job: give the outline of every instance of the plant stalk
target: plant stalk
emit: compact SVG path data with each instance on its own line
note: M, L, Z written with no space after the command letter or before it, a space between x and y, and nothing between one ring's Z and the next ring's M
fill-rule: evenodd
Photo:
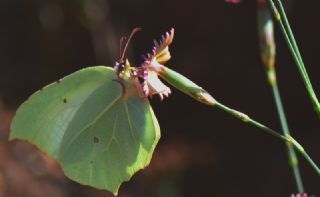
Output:
M290 134L280 94L278 87L275 67L276 51L276 45L274 37L274 27L272 18L272 14L268 8L266 0L258 0L258 32L260 43L261 59L264 65L269 84L272 90L276 106L282 129L283 136L290 136ZM288 151L289 164L292 169L296 185L299 193L304 193L304 189L302 179L300 173L298 164L298 160L294 149L290 143L286 143L287 153Z
M320 117L320 104L314 90L307 72L298 47L288 20L283 6L281 0L277 0L278 7L280 8L280 12L277 10L279 10L276 5L275 6L274 0L268 0L269 3L272 11L274 15L275 19L278 23L286 41L291 53L298 68L300 74L302 78L308 93L314 108L314 109L318 115L319 119Z
M252 125L261 130L287 143L292 145L296 150L304 156L304 157L311 165L314 168L318 175L320 175L320 170L319 168L304 149L296 140L289 135L287 136L282 135L274 130L256 121L245 114L230 108L220 103L216 100L205 90L184 76L177 72L169 68L162 66L161 70L164 72L159 73L160 77L162 78L175 87L179 90L190 96L196 100L202 103L210 106L215 107L247 123Z
M317 173L319 176L320 174L320 169L317 165L312 159L309 155L304 149L294 138L289 135L285 136L280 134L276 131L256 121L245 114L236 110L230 108L216 101L216 103L212 106L217 108L241 120L244 122L249 124L283 141L287 143L293 147L307 160Z
M298 164L298 160L293 146L289 143L286 143L288 152L289 162L290 166L292 167L293 173L295 180L299 193L304 193L304 188L300 172ZM290 136L289 128L287 122L281 99L280 93L279 92L277 83L275 83L272 87L273 94L276 105L277 110L281 125L283 134L286 136Z

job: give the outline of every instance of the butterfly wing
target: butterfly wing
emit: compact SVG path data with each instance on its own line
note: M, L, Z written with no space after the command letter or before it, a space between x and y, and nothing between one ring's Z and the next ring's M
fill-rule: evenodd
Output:
M83 184L110 191L116 194L122 182L128 180L135 172L149 164L154 149L160 136L159 126L151 107L148 101L139 97L137 92L125 97L122 96L122 86L116 81L117 77L115 72L112 68L101 66L85 68L76 72L48 86L32 95L27 101L20 106L13 121L10 135L10 139L24 139L35 145L48 154L58 160L67 176L71 179ZM134 88L129 86L125 88Z

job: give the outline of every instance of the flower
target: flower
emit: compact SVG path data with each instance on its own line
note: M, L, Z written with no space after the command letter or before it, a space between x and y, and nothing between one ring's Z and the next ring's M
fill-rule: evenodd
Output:
M241 2L241 0L225 0L225 2L230 3L237 4Z
M144 57L144 61L141 66L137 68L137 76L139 80L142 90L144 96L147 97L157 93L160 97L162 101L164 97L168 97L171 92L170 88L165 85L157 76L162 73L164 68L163 69L163 64L165 64L171 57L168 46L172 43L174 35L174 30L173 28L163 36L162 34L162 38L159 42L154 39L154 46L151 53Z
M297 195L293 194L292 193L291 197L307 197L309 196L305 193L301 194L295 194ZM315 196L311 196L309 197L313 197Z

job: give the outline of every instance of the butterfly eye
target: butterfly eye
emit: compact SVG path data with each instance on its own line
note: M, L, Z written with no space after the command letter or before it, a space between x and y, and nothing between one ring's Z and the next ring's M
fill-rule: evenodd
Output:
M121 73L122 72L125 70L125 64L123 63L119 63L117 61L114 67L114 68L116 72L116 73L118 77Z

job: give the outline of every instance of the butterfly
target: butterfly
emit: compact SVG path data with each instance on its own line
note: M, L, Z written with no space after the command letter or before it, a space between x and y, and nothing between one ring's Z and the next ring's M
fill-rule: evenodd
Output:
M152 51L144 57L144 62L139 66L133 68L125 57L125 53L129 42L132 37L139 29L134 29L128 39L122 38L120 49L120 57L113 67L103 66L97 66L85 68L66 76L61 79L42 88L30 96L18 109L11 125L10 140L18 139L25 140L34 145L49 156L55 159L61 166L66 176L72 180L82 184L110 191L116 195L122 182L129 180L137 171L149 165L154 150L160 137L160 127L147 98L157 93L162 98L170 94L170 89L159 80L158 75L161 70L161 65L171 57L167 46L172 42L174 29L165 34L159 42L155 41Z

